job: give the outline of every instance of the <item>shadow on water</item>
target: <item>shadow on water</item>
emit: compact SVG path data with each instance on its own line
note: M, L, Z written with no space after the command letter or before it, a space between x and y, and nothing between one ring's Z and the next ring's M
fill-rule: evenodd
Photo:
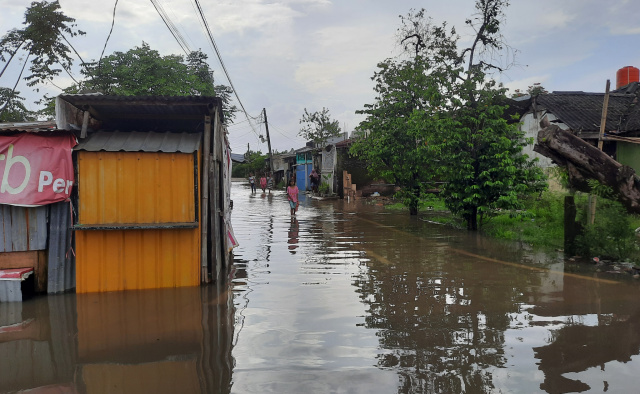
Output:
M0 304L0 392L21 391L55 393L96 393L111 392L134 393L222 393L230 391L233 362L231 354L234 326L234 315L229 286L120 292L97 294L71 294L36 298L23 303Z

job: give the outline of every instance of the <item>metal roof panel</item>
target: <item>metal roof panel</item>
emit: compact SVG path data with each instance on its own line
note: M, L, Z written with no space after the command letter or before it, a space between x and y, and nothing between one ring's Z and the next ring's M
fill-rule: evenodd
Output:
M138 151L147 152L165 152L170 153L174 152L189 153L193 153L199 149L202 133L143 132L101 131L90 133L86 139L80 141L74 150L118 152L116 151L134 152Z

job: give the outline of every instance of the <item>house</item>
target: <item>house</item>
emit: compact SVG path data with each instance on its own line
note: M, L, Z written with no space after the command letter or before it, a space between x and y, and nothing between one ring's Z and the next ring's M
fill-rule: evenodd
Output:
M56 101L56 127L46 135L49 139L72 136L74 142L70 181L56 175L43 178L49 188L65 191L62 203L37 205L21 211L17 206L34 204L19 201L0 206L4 223L17 223L3 229L4 240L17 234L29 242L13 242L0 253L0 270L8 260L16 262L15 253L28 252L30 257L22 263L36 267L36 283L48 277L50 284L37 286L39 291L58 292L75 288L77 293L187 286L193 286L225 278L224 271L230 264L230 251L237 245L230 222L230 193L231 155L223 122L222 103L219 98L198 96L173 97L159 96L112 96L82 94L59 96ZM2 134L35 134L33 130L5 129ZM47 216L48 227L39 223Z
M538 132L542 129L543 120L556 125L565 130L570 130L573 134L594 145L598 144L605 93L590 93L579 91L555 92L548 94L542 94L528 99L528 107L521 119L522 124L521 129L526 132L526 137L537 139ZM640 141L633 139L640 136L640 107L638 103L640 92L640 85L637 80L621 86L618 81L618 88L610 93L608 101L606 123L603 138L603 151L622 164L630 166L640 173L640 152L636 147ZM524 151L531 156L539 158L539 165L544 168L553 166L551 160L533 151L533 144Z
M310 146L306 146L303 148L298 149L295 151L296 155L296 159L293 171L295 172L296 180L296 184L300 191L307 191L311 190L310 182L309 177L313 169L313 156L314 148Z
M230 204L229 193L231 160L223 117L221 100L215 97L193 96L178 97L144 96L60 95L57 112L68 115L59 117L59 127L72 128L74 120L83 119L82 131L92 123L96 129L88 132L75 149L78 184L76 196L77 217L74 227L76 239L76 292L99 292L120 290L191 286L217 280L224 268L229 266L229 251L235 244L230 222Z

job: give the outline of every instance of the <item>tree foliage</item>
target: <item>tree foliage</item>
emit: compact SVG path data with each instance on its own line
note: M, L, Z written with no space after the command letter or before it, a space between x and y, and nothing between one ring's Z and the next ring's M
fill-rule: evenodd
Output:
M519 89L515 89L514 93L510 96L513 98L517 98L519 97L528 96L527 95L532 97L535 96L542 94L546 94L550 93L540 84L542 83L533 83L535 84L529 86L526 91L527 92L523 92Z
M18 100L17 86L25 70L29 71L28 75L24 77L28 86L32 87L44 82L49 81L61 73L63 68L70 75L70 69L73 62L71 51L75 51L65 36L74 37L86 33L75 29L75 19L66 16L61 10L59 1L34 1L27 9L24 16L23 29L13 28L0 38L0 78L3 84L8 84L5 72L13 60L24 58L24 63L16 81L9 83L14 87L4 92L0 100L0 115L1 119L32 117L33 114L21 109L22 101Z
M16 28L12 29L0 39L0 61L4 63L0 76L1 77L9 64L20 51L24 52L26 58L30 59L29 74L25 77L28 86L33 86L51 79L60 74L62 70L54 67L57 65L68 71L73 63L71 55L72 48L64 34L73 37L86 33L75 29L75 19L66 16L62 11L58 0L50 1L35 1L26 9L24 23L25 27L20 29Z
M35 113L27 109L24 104L24 98L20 96L20 92L16 92L9 88L0 87L0 103L4 103L4 110L0 115L0 123L5 122L20 122L31 121L36 120Z
M247 177L251 174L257 175L263 173L267 171L266 162L268 155L264 154L260 151L249 151L244 155L246 162L242 163L238 163L233 165L232 174L233 177L241 177L239 178Z
M367 160L371 173L394 183L402 188L401 195L413 214L417 213L417 203L430 181L438 180L444 183L441 193L449 210L464 217L469 229L476 230L480 219L495 208L519 208L519 195L540 189L542 173L522 151L525 141L515 122L505 116L507 101L504 89L489 78L490 73L504 70L503 60L496 54L506 49L512 55L511 48L503 42L500 27L504 20L503 10L509 3L501 0L476 0L476 15L465 22L476 32L469 48L458 49L458 38L455 29L449 29L446 24L435 25L423 10L401 17L402 25L398 32L399 40L405 51L400 57L381 62L374 76L376 96L374 104L368 105L360 113L366 114L366 119L359 127L367 136L353 144L352 152Z
M311 113L305 108L304 113L299 122L302 126L299 135L308 140L312 140L318 146L324 146L329 138L340 135L341 129L337 120L332 120L329 113L329 110L323 107L322 110Z
M88 62L82 73L87 77L79 85L75 85L66 90L67 94L82 91L95 91L110 95L162 95L177 96L194 95L215 96L222 98L225 122L230 122L234 119L237 108L233 105L231 96L232 90L227 86L214 84L213 72L207 64L207 55L200 51L193 51L186 58L179 55L170 55L162 56L158 51L151 49L149 45L143 42L140 47L135 47L125 52L116 52L103 58L99 61ZM48 98L49 102L46 114L51 115L53 110L52 98Z

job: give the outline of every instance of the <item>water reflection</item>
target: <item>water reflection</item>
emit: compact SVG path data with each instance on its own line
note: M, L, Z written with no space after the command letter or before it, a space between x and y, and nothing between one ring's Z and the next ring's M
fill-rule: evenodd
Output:
M292 217L291 220L289 229L288 234L288 244L289 244L288 248L291 254L296 254L295 250L298 246L299 228L299 223L296 217Z
M236 362L233 379L234 392L331 392L335 391L416 393L421 392L566 392L589 391L633 392L639 380L635 372L640 367L637 283L575 272L574 267L566 267L561 255L536 251L523 244L506 243L428 223L428 217L413 218L358 201L322 202L305 198L294 222L288 219L283 197L275 193L272 204L266 201L234 216L234 225L244 241L237 254L246 262L247 281L235 287L244 324L234 355ZM260 253L256 239L273 239L268 257ZM271 212L272 224L251 212ZM237 197L238 206L246 206L241 196ZM272 233L271 238L259 234Z
M585 375L569 376L596 368L605 372L608 363L629 362L640 353L640 308L634 300L639 287L635 283L564 273L563 263L543 254L469 234L448 234L446 229L430 231L407 219L379 216L374 220L365 216L361 220L370 225L365 232L367 242L360 246L371 259L369 270L353 282L367 307L366 327L378 330L381 346L391 351L378 360L379 368L397 370L402 380L398 392L491 392L496 391L535 392L541 389L551 393L609 389L625 392L633 391L637 377L617 374L609 381L588 384L582 381ZM363 230L357 223L344 221L345 232ZM544 374L538 378L534 372L537 368ZM538 361L530 360L531 352Z
M224 393L230 391L233 360L231 355L234 326L232 299L229 286L119 292L99 294L67 295L42 297L22 303L0 304L0 392L35 389L66 393L80 392L85 393L119 392L134 393Z

